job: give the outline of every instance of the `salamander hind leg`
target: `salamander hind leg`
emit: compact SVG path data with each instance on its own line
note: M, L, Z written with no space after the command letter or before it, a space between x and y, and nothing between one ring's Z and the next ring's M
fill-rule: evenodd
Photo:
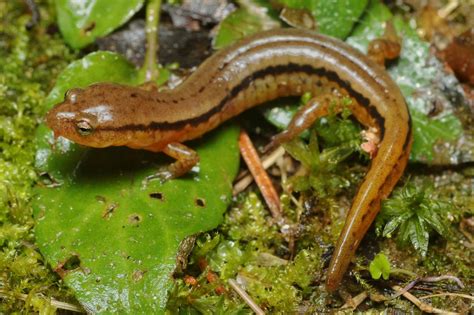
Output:
M330 112L337 113L342 111L343 107L339 98L329 94L323 94L313 98L300 108L290 122L286 130L272 137L271 141L265 148L265 152L275 147L291 140L313 125L318 118L328 115Z
M189 172L199 161L199 157L197 152L180 143L174 142L166 145L162 150L162 152L171 157L177 160L166 167L162 168L156 173L145 178L148 180L158 179L162 182L175 178L179 177Z
M382 37L374 39L369 43L368 50L367 54L370 59L378 64L383 67L385 67L385 62L396 59L400 56L402 46L401 39L398 35L392 22L393 21L388 21L385 27L385 31Z

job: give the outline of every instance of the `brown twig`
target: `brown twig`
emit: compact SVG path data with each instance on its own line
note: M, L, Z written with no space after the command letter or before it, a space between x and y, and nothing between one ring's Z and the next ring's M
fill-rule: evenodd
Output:
M270 154L262 159L262 164L264 169L268 169L271 166L280 158L284 155L285 151L282 147L279 147ZM244 174L238 181L234 186L233 193L235 195L239 194L241 192L253 182L253 176L250 174Z
M418 307L421 311L428 313L437 314L456 315L460 315L460 313L447 311L433 307L430 305L421 301L416 297L410 293L409 292L405 292L401 295L403 296ZM402 287L394 285L396 286L392 286L392 289L396 291L397 293L401 291L402 291Z
M417 278L409 283L404 287L399 290L395 295L391 296L390 300L391 299L395 299L412 289L418 282L419 280L419 278Z
M265 313L253 300L246 292L245 290L241 288L235 280L229 278L228 282L229 284L232 288L257 315L265 315Z
M474 300L474 296L469 295L465 294L453 293L449 292L445 292L445 293L432 294L419 297L419 299L425 299L435 297L452 296Z
M463 288L465 287L461 280L458 278L454 276L448 275L444 275L440 276L433 276L421 278L419 281L424 282L429 282L434 283L432 282L437 282L445 280L450 280L457 283L456 284L461 288Z
M256 150L246 132L242 130L239 139L239 145L241 154L255 180L255 181L261 192L263 197L265 200L274 219L281 219L281 209L279 197L269 177L264 168Z
M438 14L441 18L445 19L454 11L455 11L460 4L459 0L450 0L445 6L438 10Z
M354 297L352 298L347 299L345 303L340 309L341 310L351 309L354 310L368 297L368 294L365 290Z
M461 220L460 225L460 231L466 238L468 240L467 247L472 248L474 247L474 239L468 230L468 225L473 223L474 221L471 216L471 218L466 218Z
M432 283L441 281L446 280L450 280L456 282L456 283L460 288L464 288L465 287L461 280L458 278L454 276L448 275L445 275L441 276L436 276L431 277L417 278L412 281L403 288L397 293L393 296L392 295L391 299L394 299L406 292L407 292L413 288L417 283L421 282L425 282Z

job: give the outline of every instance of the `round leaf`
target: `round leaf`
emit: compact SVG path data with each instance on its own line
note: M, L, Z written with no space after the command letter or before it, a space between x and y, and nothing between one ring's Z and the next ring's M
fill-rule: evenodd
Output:
M378 280L382 276L384 280L388 280L389 279L390 271L390 264L387 257L382 253L378 253L369 266L369 270L371 274L372 278Z

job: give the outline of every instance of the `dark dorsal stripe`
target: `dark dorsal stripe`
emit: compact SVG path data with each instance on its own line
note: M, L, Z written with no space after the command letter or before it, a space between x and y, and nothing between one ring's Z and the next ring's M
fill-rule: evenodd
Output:
M237 85L232 89L229 93L220 103L201 115L197 117L171 122L152 122L148 125L140 124L129 124L118 127L100 127L96 130L114 131L125 130L141 131L152 130L176 130L181 129L188 125L190 125L194 127L209 120L213 115L217 114L224 108L227 103L233 99L242 91L249 87L252 82L257 79L261 79L269 75L275 76L287 73L304 73L310 75L316 75L321 77L325 77L329 80L334 82L344 89L361 105L365 108L378 125L380 129L381 141L385 133L384 118L370 102L370 100L357 91L353 89L349 81L343 80L338 76L336 72L323 68L315 68L310 65L301 65L293 63L283 65L271 66L257 71L247 76Z

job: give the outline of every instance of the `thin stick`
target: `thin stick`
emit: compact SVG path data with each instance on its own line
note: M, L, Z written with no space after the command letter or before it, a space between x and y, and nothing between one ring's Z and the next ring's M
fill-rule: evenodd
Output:
M459 0L451 0L442 8L438 10L438 14L441 18L445 19L460 5Z
M460 232L467 238L469 246L467 247L472 248L474 247L474 239L470 233L468 231L466 225L470 224L468 222L469 219L462 219L459 226L460 228Z
M155 81L158 77L159 73L158 68L158 61L156 56L158 52L159 47L158 40L158 27L159 23L160 13L161 0L149 0L147 5L146 12L146 25L145 29L146 35L146 50L145 61L143 66L145 73L145 81Z
M41 19L40 10L39 12L38 4L33 0L25 0L25 3L31 13L31 20L26 24L26 28L29 29L33 28L34 26L38 25Z
M262 161L262 165L264 169L268 169L271 166L280 158L284 155L285 151L283 148L284 147L280 147L275 150L269 155L265 157ZM234 186L233 194L236 195L243 191L247 187L252 183L254 179L252 175L248 174L241 178Z
M246 292L245 290L241 288L235 280L229 278L228 282L229 284L232 288L257 315L265 315L265 313L253 300Z
M395 299L412 289L418 282L419 280L419 278L416 279L412 281L396 293L394 296L390 297L390 299Z
M394 268L390 270L390 275L394 274L398 274L405 275L412 278L416 278L418 277L417 274L411 271L403 269L398 268Z
M407 299L417 306L421 311L429 313L437 314L456 315L460 315L460 313L452 312L432 307L432 306L421 301L416 297L410 293L405 291L402 295ZM403 291L401 287L395 285L391 288L397 292Z
M81 313L85 313L84 309L83 309L79 306L72 304L64 302L59 301L51 298L50 301L51 305L52 305L58 309L68 310L69 311ZM30 297L26 294L18 293L10 293L4 290L0 289L0 297L9 298L16 298L20 300L25 301Z
M268 206L273 218L277 219L281 218L281 210L279 197L272 183L261 162L257 152L246 132L242 130L239 139L239 145L242 156L255 180Z
M347 300L346 301L344 305L339 309L341 310L350 309L354 310L368 297L368 293L365 291L362 292L356 296Z
M451 296L452 296L474 300L474 297L466 294L460 294L456 293L446 292L447 293L432 294L419 297L419 299L425 299L433 297Z
M461 280L458 278L454 276L448 275L443 275L441 276L434 276L421 278L420 281L425 282L437 282L445 280L450 280L456 282L456 283L460 288L464 288L465 287Z

